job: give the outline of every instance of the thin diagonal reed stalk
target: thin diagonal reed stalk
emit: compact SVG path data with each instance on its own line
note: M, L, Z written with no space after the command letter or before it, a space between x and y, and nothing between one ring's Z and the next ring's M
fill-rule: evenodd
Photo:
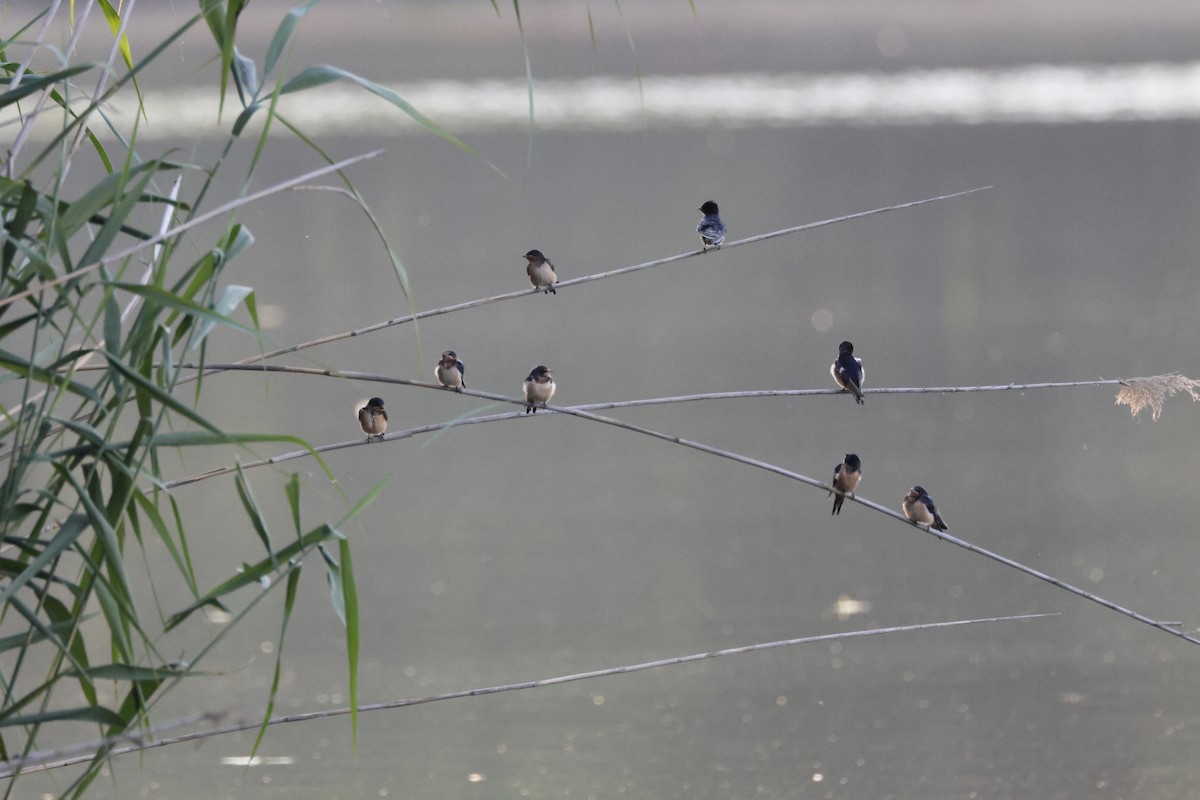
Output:
M852 493L847 499L917 528L934 537L990 559L1070 593L1194 644L1200 644L1200 639L1179 631L1169 622L1157 620L1043 572L978 546L958 537L911 522L900 512ZM562 407L548 404L545 410L549 414L565 414L675 444L762 470L831 493L834 488L827 483L789 469L717 447L609 417L591 413L581 407ZM439 426L423 426L421 433L478 422L530 417L514 410L514 413L447 422ZM219 469L173 481L161 483L160 488L169 489L229 473L237 468ZM524 400L494 393L463 389L462 394L524 406ZM302 453L296 452L249 464L242 464L240 469L248 469L253 465L274 464L300 457ZM368 444L364 439L316 447L315 452L323 452ZM447 391L444 387L400 378L385 378L383 382L425 387ZM385 442L408 438L416 434L410 430L384 434Z
M100 749L111 749L122 744L131 745L135 748L148 742L163 741L154 737L164 732L203 723L216 723L228 716L228 712L199 712L141 729L131 730L115 736L79 743L51 751L34 751L25 756L11 759L0 763L0 779L12 777L19 772L24 773L43 771L52 767L44 766L55 762L65 761L64 765L91 761Z
M349 338L364 335L394 326L537 293L532 288L414 313L357 329L318 338L246 358L232 364L210 365L199 375L182 378L176 385L193 382L200 377L259 363L283 355ZM758 235L723 245L725 249L896 210L909 208L991 189L991 185L949 194L850 214ZM684 253L639 264L559 282L555 288L563 288L638 271L706 254L704 250ZM101 264L90 266L41 285L37 288L0 301L0 308L11 302L96 268ZM143 244L155 244L223 210L230 210L237 206L231 203L209 214L203 219L193 220ZM288 186L342 166L349 162L340 163L288 182ZM12 451L0 452L0 460L7 458ZM126 255L139 248L132 248L116 255ZM372 157L383 151L378 151L359 158ZM9 409L7 413L11 417L17 410ZM51 433L57 433L60 427L51 428ZM255 198L244 198L243 203Z
M402 316L356 329L333 334L242 359L236 363L240 365L254 364L305 349L367 334L423 319L535 294L538 290L530 288L459 303ZM949 194L850 214L757 235L722 245L721 250L728 249L839 223L897 210L905 209L971 194L993 188L985 186ZM705 250L694 250L663 258L558 282L555 286L557 290L631 273L703 255ZM223 371L215 367L205 371L205 375ZM192 377L179 382L184 383L198 378Z
M556 686L568 683L627 674L728 656L808 644L890 634L915 632L987 623L1030 620L1058 616L1058 612L1050 613L1017 615L908 625L843 632L762 643L548 678L460 691L431 696L360 705L355 710L363 712L397 709L457 699ZM110 749L109 756L119 755L260 728L261 720L234 724L151 741L141 741ZM19 773L42 772L88 761L93 756L55 757L51 759L26 759L18 764L12 761L0 763L0 778L7 778ZM274 725L348 715L353 709L339 708L272 718L267 724Z
M1153 377L1048 383L986 385L950 387L882 387L864 390L864 393L891 394L966 393L1118 385L1123 387L1116 402L1122 403L1122 393L1136 390L1142 397L1165 386L1185 387L1175 391L1188 391L1194 400L1200 400L1200 382L1175 373ZM719 392L584 404L566 407L549 407L562 413L587 412L712 400L829 395L843 394L842 389L777 389ZM284 373L399 385L443 391L448 389L438 384L365 372L279 365L227 363L205 364L186 362L178 365L179 369ZM237 465L216 468L189 476L164 482L160 488L171 489L232 473L237 470L277 464L303 457L368 444L361 436L351 440L316 447L311 450L299 450ZM456 427L501 421L524 417L524 412L516 411L429 424L390 432L384 435L383 441L394 441ZM526 401L514 397L465 387L457 394L524 406ZM104 369L103 365L81 369ZM1162 414L1160 397L1158 414Z

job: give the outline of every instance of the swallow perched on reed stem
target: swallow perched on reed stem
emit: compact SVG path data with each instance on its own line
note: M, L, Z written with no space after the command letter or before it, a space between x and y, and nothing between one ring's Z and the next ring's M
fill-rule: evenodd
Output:
M436 378L442 386L459 391L465 386L465 366L454 351L448 350L443 353L435 371Z
M936 507L933 500L922 486L916 484L907 493L901 505L906 518L917 524L922 525L941 531L946 531L947 527Z
M540 290L546 293L556 293L555 287L557 280L555 268L552 262L544 256L541 251L534 249L524 254L527 261L527 274L531 284L536 290Z
M835 466L831 485L835 488L830 494L836 494L831 513L833 515L839 515L846 495L854 493L862 478L861 461L857 454L847 453L843 462Z
M533 369L524 381L523 390L526 403L526 413L536 413L536 403L540 403L543 409L553 396L556 389L551 370L544 366L540 365Z
M853 394L858 404L864 405L864 398L862 389L865 379L865 372L862 365L862 360L854 356L854 345L848 341L842 341L839 346L839 357L832 363L830 372L833 378L840 388Z
M704 251L711 246L719 249L726 237L726 226L720 218L717 204L711 200L706 202L698 209L704 215L696 229L701 237Z
M358 418L362 431L367 434L367 442L375 438L381 440L387 428L388 422L388 415L384 408L384 403L381 398L375 397L370 399L366 405L358 411Z

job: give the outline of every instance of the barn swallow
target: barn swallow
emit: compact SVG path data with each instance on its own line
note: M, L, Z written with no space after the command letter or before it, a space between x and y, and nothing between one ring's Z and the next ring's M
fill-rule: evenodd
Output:
M435 371L436 378L442 386L459 391L465 386L465 369L464 364L453 350L448 350L443 353Z
M917 524L924 525L940 531L946 531L947 527L941 517L935 505L933 500L922 486L916 485L909 490L904 499L902 505L903 512L907 518Z
M856 454L847 453L842 464L835 466L831 483L835 491L829 494L836 494L831 514L839 516L846 494L854 494L862 477L861 460Z
M370 399L366 405L358 411L358 418L362 431L368 435L367 439L368 443L373 437L382 440L388 424L388 417L381 398L376 397Z
M525 254L525 258L528 262L527 271L531 285L537 290L541 290L545 293L556 293L555 288L557 277L553 263L538 250L534 249Z
M842 341L839 346L839 356L831 366L831 375L840 388L853 394L858 404L864 404L864 398L862 388L865 378L865 372L862 365L862 360L853 356L854 346L850 341Z
M705 202L698 210L702 212L704 216L697 226L697 232L701 235L704 252L711 246L719 249L726 237L726 227L718 214L718 207L716 203L710 200Z
M544 366L540 365L533 369L524 382L523 389L526 402L526 413L536 413L535 403L540 403L544 408L555 393L556 385L552 377L551 370Z

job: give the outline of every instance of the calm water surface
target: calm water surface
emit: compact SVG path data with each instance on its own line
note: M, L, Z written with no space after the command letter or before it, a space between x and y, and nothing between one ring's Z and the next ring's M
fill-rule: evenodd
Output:
M174 798L548 797L1059 798L1193 797L1200 718L1198 649L851 503L834 519L824 493L761 471L583 420L541 415L330 454L342 490L354 500L389 473L389 489L350 527L364 617L360 700L378 702L564 674L746 644L863 628L1022 613L1061 612L1050 619L802 646L545 689L362 715L355 755L346 718L281 727L270 733L260 754L285 761L245 769L222 760L248 754L253 736L225 737L118 759L96 794ZM566 279L692 249L700 202L718 200L734 239L823 218L988 184L990 192L725 251L627 276L402 326L280 360L425 378L442 349L458 350L470 387L514 394L533 365L554 367L561 404L752 388L823 388L840 340L854 340L872 386L973 385L1155 375L1173 370L1199 375L1200 127L1191 121L1053 125L903 126L540 132L528 169L524 131L477 132L470 141L512 179L430 137L346 136L325 142L335 158L384 146L388 155L350 173L407 266L419 309L520 289L526 249L543 249ZM863 456L862 496L896 507L911 484L927 486L955 534L1150 615L1195 628L1200 408L1175 397L1159 422L1131 419L1107 387L965 395L786 398L709 402L612 412L624 420L761 459L824 480L846 451ZM369 222L344 197L300 191L254 207L242 216L259 241L231 270L230 280L255 286L283 344L397 317L408 308ZM280 430L320 444L355 438L354 404L381 393L397 429L501 408L465 396L304 377L237 374L211 380L201 410L237 430ZM346 705L344 645L319 565L310 563L286 643L279 713ZM158 717L226 707L252 718L270 683L280 598L273 597L198 667L220 673L168 698ZM176 492L192 526L197 567L211 585L260 551L221 478ZM281 489L290 468L301 472L310 520L337 519L344 504L312 462L250 474L280 538L290 526ZM260 185L321 165L302 145L280 139L269 146ZM214 359L255 353L254 343L226 334L214 344ZM174 467L181 477L227 459L190 453ZM862 601L865 613L838 619L839 597ZM24 789L53 793L61 777L27 779ZM196 643L169 637L162 649L187 656Z

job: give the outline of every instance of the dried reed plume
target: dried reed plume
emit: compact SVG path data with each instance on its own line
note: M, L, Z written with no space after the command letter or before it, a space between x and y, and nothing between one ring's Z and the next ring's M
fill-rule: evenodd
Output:
M1179 392L1185 392L1190 395L1193 401L1200 401L1200 396L1197 392L1200 387L1200 381L1189 378L1179 373L1171 373L1152 377L1126 379L1120 382L1121 388L1115 398L1115 404L1128 406L1132 416L1136 417L1146 408L1150 408L1152 421L1157 421L1161 415L1165 399Z

